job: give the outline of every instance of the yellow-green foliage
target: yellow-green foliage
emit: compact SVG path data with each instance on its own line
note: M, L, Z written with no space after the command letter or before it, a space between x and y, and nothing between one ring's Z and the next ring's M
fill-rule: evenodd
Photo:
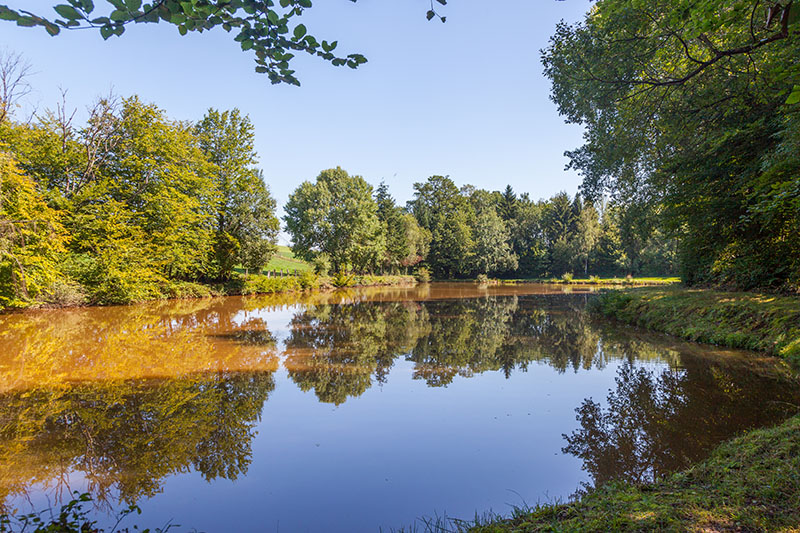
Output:
M254 275L247 278L242 286L241 293L245 295L256 294L265 294L297 290L301 287L298 278L294 277L269 277L261 275Z
M153 258L156 250L150 245L148 236L135 222L133 213L123 204L115 200L109 200L102 205L90 204L75 216L75 234L77 253L71 255L64 269L87 289L92 303L124 304L148 300L161 297L159 287L165 280Z
M518 512L515 517L474 527L472 531L483 533L556 531L563 532L594 531L697 531L797 531L800 518L800 417L796 417L776 428L754 431L717 448L704 463L652 485L634 486L626 484L611 484L590 493L574 503L566 505L546 505L524 512Z
M353 277L351 285L356 286L386 286L409 285L416 285L416 280L413 276L395 275L357 275Z
M695 341L764 352L786 358L796 364L800 364L800 298L793 296L764 295L755 293L727 292L673 288L640 288L632 290L604 292L590 303L590 311L622 321Z
M207 285L192 282L182 281L169 281L162 286L161 291L164 297L169 298L181 299L190 298L205 298L222 295Z
M314 289L320 287L321 282L319 276L309 270L303 272L297 277L299 286L303 289Z
M0 151L0 307L21 307L30 304L59 278L59 261L65 249L66 238L58 213L47 205L31 179L20 171L14 159L5 152Z

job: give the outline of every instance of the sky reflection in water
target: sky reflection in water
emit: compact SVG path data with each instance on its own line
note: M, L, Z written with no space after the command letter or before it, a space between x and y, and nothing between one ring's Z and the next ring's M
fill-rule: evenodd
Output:
M72 490L92 492L102 522L126 503L138 502L144 513L135 521L151 527L173 522L204 531L371 531L412 524L416 517L436 513L469 518L477 511L509 512L509 505L566 498L583 484L619 479L643 482L698 461L715 445L745 429L773 423L797 411L798 387L779 364L754 355L691 345L590 319L583 312L588 290L535 285L480 288L473 284L435 284L411 289L369 289L310 294L165 302L135 306L35 312L0 316L0 494L7 508L28 511L68 497Z

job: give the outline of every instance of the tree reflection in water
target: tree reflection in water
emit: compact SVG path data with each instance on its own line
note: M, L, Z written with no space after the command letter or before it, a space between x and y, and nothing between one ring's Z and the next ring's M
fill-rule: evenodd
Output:
M615 389L609 391L605 407L589 398L576 410L581 428L564 437L568 444L562 450L582 459L584 468L596 486L615 480L637 483L652 482L665 475L687 467L701 460L721 442L749 429L777 423L798 411L797 383L792 380L782 380L721 361L712 362L692 357L683 357L683 368L671 368L656 372L627 361L618 370Z
M233 479L246 473L251 460L251 441L265 401L275 386L272 373L246 372L190 376L172 379L97 383L9 393L0 399L0 499L24 491L28 484L43 482L69 498L71 488L65 484L70 471L80 471L88 480L88 488L96 500L102 501L116 491L121 499L130 502L159 492L164 476L195 469L208 481L219 477Z
M134 501L160 492L168 475L196 470L207 480L245 476L252 459L252 441L266 400L276 386L274 373L282 364L291 382L304 391L313 391L319 401L339 405L388 380L396 361L411 365L413 378L431 387L446 387L459 378L472 378L484 372L499 371L507 378L538 365L566 374L619 366L616 384L605 406L587 399L577 411L581 428L567 437L564 452L579 457L595 484L615 479L646 482L700 459L715 445L742 430L780 420L798 399L796 382L771 373L774 363L708 355L709 350L669 344L590 320L583 311L584 295L525 294L524 290L502 288L482 292L463 284L446 289L372 290L181 302L114 308L0 316L0 379L0 499L6 502L34 486L70 497L69 474L75 471L84 476L95 499ZM292 312L287 331L275 335L268 327L270 311Z

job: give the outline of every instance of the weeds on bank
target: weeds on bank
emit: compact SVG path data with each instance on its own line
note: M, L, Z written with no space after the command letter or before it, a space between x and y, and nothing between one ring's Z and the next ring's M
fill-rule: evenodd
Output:
M677 336L688 340L762 352L782 357L796 365L800 365L800 298L793 296L781 296L752 293L664 288L642 288L628 291L606 291L589 303L589 310L594 313L628 323Z

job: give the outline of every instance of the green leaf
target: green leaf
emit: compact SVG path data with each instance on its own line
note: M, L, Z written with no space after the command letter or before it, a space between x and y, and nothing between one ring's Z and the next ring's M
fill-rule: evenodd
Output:
M0 6L0 20L4 20L13 21L17 20L20 16L18 13L5 6Z
M65 4L57 5L53 8L59 15L69 20L73 20L82 18L80 13L73 7Z
M302 24L298 24L295 28L293 34L294 32L294 37L297 39L301 39L302 37L306 35L307 31L306 27Z
M800 4L790 4L790 11L788 17L788 25L792 25L796 23L800 20Z
M125 4L129 11L134 12L138 11L141 7L142 3L142 0L125 0Z
M794 105L800 103L800 85L795 85L792 91L786 101L786 105Z
M45 28L48 33L52 36L57 36L60 32L60 28L52 23L46 22L45 24Z

